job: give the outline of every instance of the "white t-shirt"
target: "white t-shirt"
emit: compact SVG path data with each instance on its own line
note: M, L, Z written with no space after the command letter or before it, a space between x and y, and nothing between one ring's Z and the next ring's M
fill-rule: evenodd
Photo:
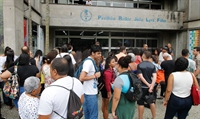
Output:
M86 1L86 5L92 5L92 2L90 1Z
M188 68L185 70L192 72L194 72L196 69L196 65L195 61L194 61L190 59L188 59L189 65L188 63Z
M69 91L63 88L55 86L50 86L43 91L41 96L38 110L38 114L41 115L47 115L51 114L51 115L50 119L63 119L59 116L60 115L64 117L66 118L67 114L67 108L69 96ZM50 85L58 85L63 86L69 89L72 89L72 77L68 76L57 80L53 83ZM73 91L81 98L81 97L83 94L83 88L82 84L78 79L74 78L73 77L74 83ZM59 115L58 115L55 113L53 111L57 112Z
M192 74L189 72L176 72L172 73L174 77L174 83L172 91L174 95L175 95L182 98L188 97L191 93L191 89L193 82Z
M65 55L69 55L71 58L72 64L75 65L76 63L76 62L72 54L66 53L61 53L57 55L56 58L64 57Z
M0 73L4 68L3 69L3 64L4 64L6 60L6 56L2 57L4 56L0 56Z
M84 90L84 94L91 95L96 95L98 93L97 86L97 80L95 79L90 79L92 80L84 81L83 86ZM83 62L83 67L82 71L85 71L87 74L87 76L91 76L95 74L95 68L92 61L90 60L85 60L84 64ZM90 56L89 58L91 58Z
M25 92L20 96L18 104L19 108L19 114L21 119L38 119L38 112L39 100L38 98L34 98L29 96L25 94Z

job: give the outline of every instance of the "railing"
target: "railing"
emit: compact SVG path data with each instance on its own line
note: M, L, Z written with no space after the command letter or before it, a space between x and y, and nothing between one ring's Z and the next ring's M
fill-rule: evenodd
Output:
M163 9L163 5L162 2L160 3L153 2L149 0L149 1L136 0L130 1L122 1L124 2L118 1L108 1L110 0L105 1L101 0L92 0L92 6L98 6L113 7L127 8L131 8L146 9L156 9L160 10ZM53 4L74 4L78 5L81 4L85 4L85 1L82 1L82 2L78 0L50 0L50 3ZM46 2L44 1L46 0L41 0L42 3Z

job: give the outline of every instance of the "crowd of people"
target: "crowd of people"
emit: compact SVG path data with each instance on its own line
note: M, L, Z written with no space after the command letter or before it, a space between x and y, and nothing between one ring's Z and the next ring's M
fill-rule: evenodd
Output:
M6 97L2 91L3 101L11 110L14 105L17 109L21 119L54 119L67 118L67 109L70 93L71 92L62 88L72 89L79 98L83 105L84 119L98 119L98 94L101 94L102 99L102 103L101 107L104 119L108 119L111 112L113 119L132 119L134 116L136 106L138 109L138 118L143 119L144 108L146 107L150 108L152 115L152 119L156 119L156 110L155 101L149 102L145 97L152 94L155 99L163 99L163 105L167 107L164 119L171 119L176 116L180 119L185 119L192 105L192 100L190 91L193 84L195 84L199 89L200 75L200 47L195 47L193 51L194 59L189 59L189 49L182 49L182 57L174 59L174 53L170 43L161 48L154 49L154 52L149 51L148 44L144 44L142 50L135 48L126 49L126 46L121 46L118 53L116 54L109 52L105 59L102 55L102 50L99 42L97 42L89 48L84 51L79 51L75 52L72 45L64 45L60 48L56 48L51 50L44 56L41 50L37 50L33 56L28 46L23 46L19 57L16 56L10 47L6 47L4 54L0 58L0 69L1 73L0 78L1 80L0 87L3 91L4 84L17 68L17 73L19 77L19 96L13 100L8 97ZM130 71L136 75L142 82L141 88L143 93L141 98L136 102L129 102L123 94L126 94L130 86L129 77L126 75L119 75L128 71ZM157 76L158 70L163 70L164 74L164 78L163 81L157 81ZM98 90L98 79L103 78L104 87L100 90ZM81 65L82 69L79 78L75 78L74 74ZM158 87L161 87L160 95L157 96Z

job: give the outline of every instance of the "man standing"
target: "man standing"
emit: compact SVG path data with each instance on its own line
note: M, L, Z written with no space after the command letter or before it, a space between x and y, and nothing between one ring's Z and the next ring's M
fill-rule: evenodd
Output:
M140 53L141 57L142 56L144 51L148 51L148 45L147 44L143 44L143 48Z
M195 61L196 65L196 69L194 73L194 74L197 78L199 85L200 83L200 47L194 47L193 52L194 57L193 60Z
M80 99L83 103L83 87L80 81L77 79L73 77L73 78L67 75L69 71L68 63L66 59L62 58L55 58L52 62L50 68L51 77L55 80L57 80L53 83L52 83L50 87L46 88L42 93L40 100L38 111L39 119L61 119L62 117L67 118L67 110L70 93L70 91L66 90L68 89L72 89ZM52 86L53 85L58 85L56 86ZM66 89L63 88L62 87L65 87ZM63 86L61 87L58 86Z
M122 57L124 56L125 58L126 54L126 47L125 46L121 46L119 50L119 53L114 56L116 56L118 60Z
M143 119L144 107L144 102L146 102L145 97L147 95L150 93L151 93L155 94L154 89L156 78L156 68L153 64L153 63L150 62L151 56L151 52L147 51L144 51L142 56L143 62L140 63L137 68L138 74L138 76L142 82L142 88L143 94L140 100L137 101L138 107L138 115L139 119ZM155 119L156 117L156 107L154 103L152 102L150 105L149 103L152 115L152 118Z
M102 50L100 46L96 45L92 45L91 48L90 52L90 56L88 58L92 59L90 60L85 60L83 64L83 68L81 73L80 76L80 80L83 81L84 99L84 103L83 107L85 119L98 119L98 98L97 93L98 95L97 82L98 84L97 80L101 75L101 73L95 69L98 69L96 63L96 61L99 61L101 57L101 52Z
M189 59L189 50L187 49L183 49L182 52L182 56L187 59L188 59L188 64L189 62L188 67L186 70L192 72L193 74L196 69L196 64L193 60Z
M166 86L165 84L166 88L167 86L168 78L170 74L171 74L174 69L174 67L175 61L171 59L170 55L171 57L171 55L166 52L166 53L163 54L163 59L165 60L161 63L161 67L164 71L165 81Z

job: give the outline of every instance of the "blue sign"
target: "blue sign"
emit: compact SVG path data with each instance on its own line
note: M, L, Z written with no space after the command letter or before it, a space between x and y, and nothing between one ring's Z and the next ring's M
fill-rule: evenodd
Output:
M80 17L83 21L87 22L91 20L92 18L92 13L88 10L86 9L82 11L80 15Z

